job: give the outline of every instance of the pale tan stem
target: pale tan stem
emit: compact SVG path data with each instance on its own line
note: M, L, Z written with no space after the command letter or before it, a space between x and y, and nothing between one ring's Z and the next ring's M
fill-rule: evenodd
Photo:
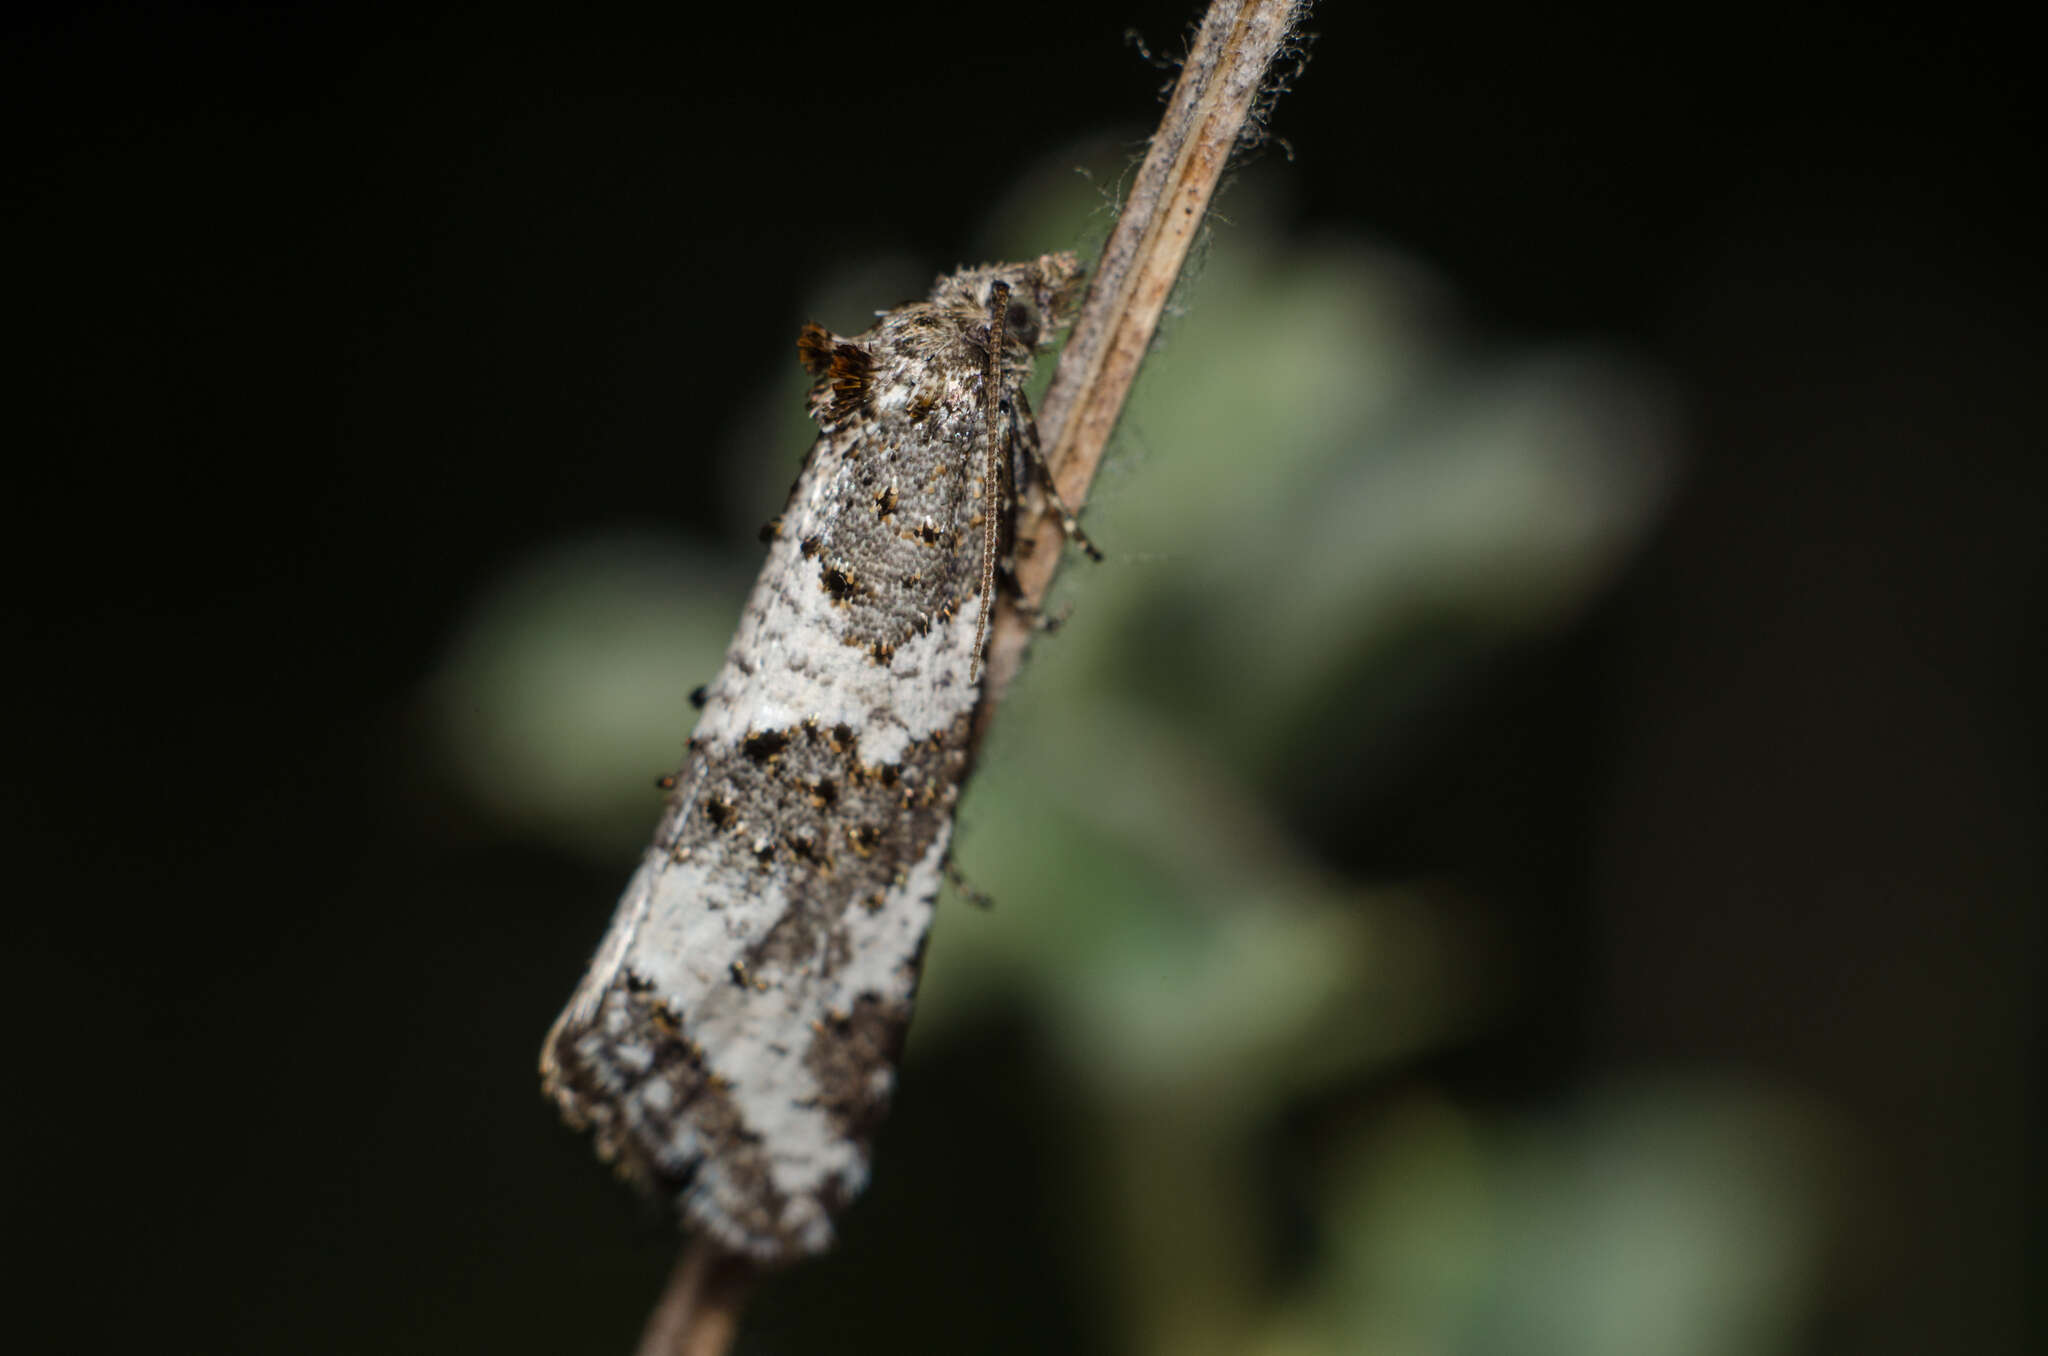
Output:
M1164 115L1097 266L1037 420L1055 486L1070 507L1080 508L1124 402L1234 146L1238 143L1270 68L1305 7L1301 0L1212 0ZM1035 540L1040 546L1017 563L1018 597L1000 609L990 644L986 698L980 715L985 725L1021 660L1060 561L1058 515L1049 510L1019 528L1019 540Z
M737 1332L740 1314L754 1279L753 1267L700 1238L689 1240L647 1322L636 1350L638 1356L725 1356Z

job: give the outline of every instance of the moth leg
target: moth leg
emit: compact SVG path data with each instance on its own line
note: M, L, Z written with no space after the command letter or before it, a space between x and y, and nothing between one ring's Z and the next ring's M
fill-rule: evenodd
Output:
M1028 620L1037 631L1048 634L1058 631L1071 617L1074 605L1070 600L1063 603L1057 611L1049 614L1039 605L1028 603L1020 598L1012 600L1018 615Z
M1006 536L1005 549L998 560L996 577L999 594L1007 600L1014 611L1040 632L1050 633L1059 629L1069 618L1073 610L1072 601L1064 602L1055 614L1047 614L1042 606L1025 599L1016 571L1019 559L1029 555L1036 544L1036 538L1014 539Z
M1026 600L1016 574L1018 558L1029 554L1036 541L1027 537L1020 542L1009 542L997 565L997 586L1000 595L1006 599L1016 614L1027 621L1038 631L1048 633L1058 630L1069 618L1073 610L1072 601L1064 602L1056 613L1048 614L1041 605Z
M1077 516L1058 492L1044 457L1036 425L1027 401L1020 390L1011 411L1012 445L1018 455L1018 466L1012 476L1021 487L1034 478L1060 519L1064 537L1082 548L1091 560L1100 562L1105 558L1079 524Z
M969 902L982 909L993 909L995 901L991 895L976 888L968 881L964 873L949 854L944 865L945 877Z

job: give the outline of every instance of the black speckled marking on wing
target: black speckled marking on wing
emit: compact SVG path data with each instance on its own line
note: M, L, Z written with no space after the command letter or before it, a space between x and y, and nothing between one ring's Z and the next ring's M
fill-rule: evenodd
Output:
M911 638L926 633L933 619L955 614L978 588L977 460L983 437L983 423L966 408L934 413L894 439L878 441L857 461L842 463L835 474L852 482L858 501L887 511L840 513L819 527L816 571L819 585L840 607L839 631L843 642L866 650L884 661Z
M745 1002L756 976L773 972L782 993L827 989L850 957L846 921L856 909L869 913L902 884L902 865L922 859L949 824L969 754L969 721L965 716L932 738L910 742L896 762L866 764L853 730L809 722L784 730L758 730L724 753L694 745L673 794L684 802L668 851L709 871L708 891L753 889L772 863L792 894L789 906L764 933L746 940L734 971L734 1002ZM627 970L607 990L592 1027L565 1033L557 1052L562 1077L583 1120L594 1127L600 1153L630 1179L686 1203L700 1159L715 1158L743 1184L752 1203L739 1227L792 1256L802 1251L799 1241L781 1236L782 1202L760 1151L697 1049L681 1036L688 1014L673 1011ZM909 1004L866 993L847 1012L829 1013L805 1035L804 1062L819 1082L818 1101L864 1156L886 1111L890 1088L875 1073L893 1067L911 1013ZM903 962L911 994L922 962L922 943ZM685 1157L675 1150L684 1126L695 1136L696 1152ZM637 1046L655 1051L645 1063L619 1053ZM666 1083L665 1095L649 1098L647 1083ZM623 1024L623 1040L607 1024Z

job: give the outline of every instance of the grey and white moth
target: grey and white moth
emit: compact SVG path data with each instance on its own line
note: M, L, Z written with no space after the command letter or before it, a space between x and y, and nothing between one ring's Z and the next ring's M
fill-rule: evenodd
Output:
M547 1038L540 1063L545 1091L625 1177L673 1201L684 1225L760 1262L788 1261L831 1246L835 1214L866 1186L873 1138L892 1092L982 694L979 665L999 553L1006 549L1038 440L1022 390L1035 354L1065 317L1078 269L1064 252L1024 263L967 269L939 279L927 300L897 306L852 339L805 326L798 352L816 379L808 407L822 430L769 537L770 551L694 732L651 847L626 889L589 971Z

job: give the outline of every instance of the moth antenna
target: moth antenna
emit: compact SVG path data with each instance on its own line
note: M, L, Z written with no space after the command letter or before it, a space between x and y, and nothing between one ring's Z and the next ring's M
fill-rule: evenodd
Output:
M1000 445L999 422L1002 361L1007 313L1011 290L1008 284L999 280L992 284L989 301L988 345L984 387L986 446L984 473L984 539L981 604L970 666L970 682L976 681L987 632L994 591L999 534L998 521L1000 485Z

